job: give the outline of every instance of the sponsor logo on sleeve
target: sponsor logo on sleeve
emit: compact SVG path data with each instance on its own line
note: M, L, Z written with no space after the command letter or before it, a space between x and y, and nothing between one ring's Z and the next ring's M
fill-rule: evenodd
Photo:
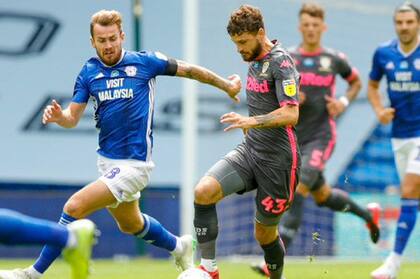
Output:
M297 92L296 83L297 82L293 79L289 79L282 81L283 90L286 95L290 97L295 96Z

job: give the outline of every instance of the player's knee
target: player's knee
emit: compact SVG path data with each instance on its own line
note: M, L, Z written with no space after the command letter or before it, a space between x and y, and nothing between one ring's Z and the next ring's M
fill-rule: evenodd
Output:
M82 207L82 204L78 199L70 198L66 203L64 206L64 209L63 209L65 213L73 217L73 218L80 219L85 217L85 213Z
M195 188L194 193L195 199L195 203L204 205L216 203L217 201L221 199L222 195L221 193L220 186L218 186L214 179L209 177L203 177Z
M255 227L255 232L254 230L255 238L258 242L261 245L265 245L272 242L278 237L278 233L277 226L265 226L257 223Z
M325 185L324 185L316 191L312 192L312 195L316 204L319 206L325 206L326 203L328 199L331 195L331 189L329 186Z

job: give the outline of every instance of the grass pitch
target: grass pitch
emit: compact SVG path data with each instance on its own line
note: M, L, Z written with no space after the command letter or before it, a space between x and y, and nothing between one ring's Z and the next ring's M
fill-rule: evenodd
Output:
M135 259L135 260L120 261L106 260L95 260L93 265L94 270L90 278L93 279L176 279L178 274L174 266L170 260ZM346 263L322 260L310 262L289 260L286 264L285 273L287 279L370 279L369 273L381 263L378 262L350 262ZM235 263L223 261L219 265L221 273L221 279L263 279L263 277L253 272L249 267L248 263ZM70 278L70 271L68 266L62 261L57 261L46 273L43 279L65 279ZM397 279L415 279L420 278L420 263L404 263L400 275ZM0 269L8 269L20 267L25 267L34 262L31 260L0 260Z

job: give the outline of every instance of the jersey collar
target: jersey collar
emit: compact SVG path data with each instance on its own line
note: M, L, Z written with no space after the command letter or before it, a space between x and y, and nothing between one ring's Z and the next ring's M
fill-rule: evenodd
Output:
M419 48L420 44L420 39L419 37L417 44L411 51L407 53L402 50L400 46L400 42L398 41L397 45L397 49L403 57L407 58L408 57L412 54Z

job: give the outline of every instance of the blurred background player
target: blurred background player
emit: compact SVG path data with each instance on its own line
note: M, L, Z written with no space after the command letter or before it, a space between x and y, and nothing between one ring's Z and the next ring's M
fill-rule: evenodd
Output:
M96 107L95 116L96 126L99 130L98 169L102 176L73 195L66 203L60 220L60 224L68 224L106 207L114 218L122 232L134 235L156 246L167 250L174 256L176 265L183 270L192 266L193 242L192 236L188 235L178 238L168 231L154 218L140 212L139 203L140 191L144 189L148 183L154 165L151 158L152 140L152 121L154 106L155 78L159 75L169 75L190 78L212 85L224 91L237 102L236 94L240 92L241 85L239 76L235 75L225 79L204 68L169 58L158 52L133 52L124 50L122 46L125 36L122 27L122 18L120 12L101 10L93 15L90 28L92 45L98 55L86 62L76 80L72 101L65 111L55 100L45 108L42 120L44 124L55 123L65 128L72 128L76 126L82 115L90 98L94 99ZM45 246L35 264L23 270L17 270L11 278L39 278L59 255L61 251L59 247Z
M84 219L73 222L67 226L63 226L53 222L41 219L30 217L8 209L0 209L0 243L7 245L49 245L63 251L64 258L71 266L73 279L83 279L87 278L87 274L82 271L88 269L92 248L94 242L95 226L90 220ZM15 278L12 271L0 271L0 278L3 279Z
M244 130L245 137L242 143L211 167L195 188L195 213L194 224L201 253L201 268L209 273L213 279L219 279L219 271L217 267L215 242L218 234L218 224L216 204L228 195L256 190L255 236L263 251L272 279L280 279L282 275L285 251L278 233L278 225L280 218L292 203L297 182L300 159L294 127L298 119L298 97L299 75L289 54L275 41L270 41L267 37L261 12L258 8L248 5L243 5L231 14L227 29L232 41L245 62L249 62L246 91L248 104L249 116L243 116L234 112L224 114L221 118L221 123L228 124L225 131L238 128Z
M401 264L402 255L407 244L411 233L415 225L416 221L420 195L420 53L418 32L420 27L420 12L418 8L407 1L396 9L393 16L396 33L398 38L384 44L377 48L374 54L368 89L368 97L380 123L385 124L392 123L392 145L394 157L401 183L401 210L397 225L395 244L393 250L382 265L371 273L372 278L379 279L387 279L396 278ZM386 75L388 96L390 101L390 107L384 107L379 90L380 80Z
M290 48L289 51L294 59L297 68L301 76L300 91L299 121L296 130L302 158L302 166L300 172L300 179L293 205L283 218L280 227L280 234L286 248L290 245L301 224L305 198L311 194L317 205L327 207L334 211L351 213L363 219L366 223L369 230L371 239L375 244L378 240L380 232L378 226L378 218L374 219L369 210L376 211L374 215L378 217L379 205L373 203L368 205L368 209L360 207L342 190L332 188L326 182L323 174L325 165L332 154L336 141L336 127L335 118L342 114L349 105L357 96L361 88L361 83L357 69L351 67L344 54L335 50L323 47L321 41L322 35L328 29L324 20L325 13L323 8L315 3L304 3L299 12L299 30L302 36L302 43L297 47ZM336 100L335 93L335 79L338 74L349 84L345 95ZM256 271L265 275L269 274L264 262L253 266Z

